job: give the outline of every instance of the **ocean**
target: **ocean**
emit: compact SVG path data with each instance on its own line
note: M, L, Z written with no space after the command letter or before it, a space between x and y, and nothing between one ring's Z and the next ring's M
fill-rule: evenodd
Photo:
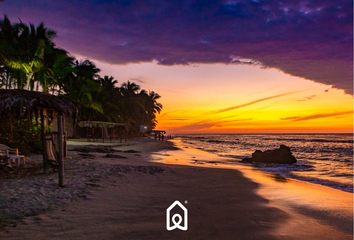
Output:
M349 192L353 192L353 134L222 134L218 135L206 134L179 135L181 142L184 147L190 147L213 153L225 158L224 164L239 164L242 159L248 157L256 150L261 150L263 151L278 148L282 144L288 146L297 160L296 164L289 165L285 164L260 164L255 167L261 170L278 174L286 178L292 178L313 183L319 184Z

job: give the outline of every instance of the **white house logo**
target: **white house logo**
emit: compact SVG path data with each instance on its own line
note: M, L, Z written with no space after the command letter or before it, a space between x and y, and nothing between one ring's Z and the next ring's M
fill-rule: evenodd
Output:
M166 227L168 231L169 231L173 230L177 228L181 230L186 231L188 228L188 212L187 208L183 206L180 202L176 200L176 201L167 208L166 213ZM171 210L173 210L176 206L180 207L183 211L183 213L184 217L177 213L175 214L171 217ZM171 219L173 224L171 227ZM182 221L184 223L181 225Z

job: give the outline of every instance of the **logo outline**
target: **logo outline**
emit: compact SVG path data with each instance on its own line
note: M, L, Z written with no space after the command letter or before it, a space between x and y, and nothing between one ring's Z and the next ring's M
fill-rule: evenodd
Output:
M188 209L182 204L177 200L171 204L166 210L166 229L169 231L171 231L177 228L181 230L186 231L188 228ZM183 219L182 216L179 214L174 214L172 217L172 221L174 224L175 225L171 226L171 210L176 207L174 206L179 206L183 211ZM180 223L181 223L184 218L184 223L181 227ZM179 220L177 223L174 218L178 218Z

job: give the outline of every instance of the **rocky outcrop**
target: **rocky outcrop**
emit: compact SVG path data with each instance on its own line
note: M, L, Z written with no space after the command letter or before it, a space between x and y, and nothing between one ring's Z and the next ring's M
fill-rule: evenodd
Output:
M267 150L263 152L259 150L257 150L253 153L251 158L246 158L241 161L241 162L248 163L254 163L252 162L261 163L273 163L288 164L292 164L297 162L297 161L290 151L290 148L284 145L280 145L280 148L278 149L271 150Z

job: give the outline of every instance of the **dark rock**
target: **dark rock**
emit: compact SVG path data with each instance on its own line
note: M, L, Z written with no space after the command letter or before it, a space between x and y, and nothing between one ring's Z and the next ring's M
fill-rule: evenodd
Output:
M278 149L271 150L267 150L263 152L259 150L257 150L253 153L251 158L246 158L241 161L241 162L248 163L254 163L252 162L261 163L273 163L288 164L292 164L297 162L297 161L290 151L290 148L284 145L280 145L280 148Z
M140 151L136 151L136 150L131 149L129 150L123 151L126 153L142 153Z
M88 158L92 159L95 158L95 155L86 153L80 153L79 155L83 158Z
M241 162L246 163L252 163L253 161L253 159L251 158L245 158L241 160Z
M89 153L90 151L90 150L84 147L80 147L78 148L74 148L69 150L72 151L76 151L85 153Z
M93 153L94 152L105 153L112 153L116 151L110 147L106 146L98 146L94 148L92 148Z
M101 153L107 153L122 152L120 151L112 149L110 146L86 146L84 147L77 147L70 150L71 151L76 151L84 153L96 152Z

